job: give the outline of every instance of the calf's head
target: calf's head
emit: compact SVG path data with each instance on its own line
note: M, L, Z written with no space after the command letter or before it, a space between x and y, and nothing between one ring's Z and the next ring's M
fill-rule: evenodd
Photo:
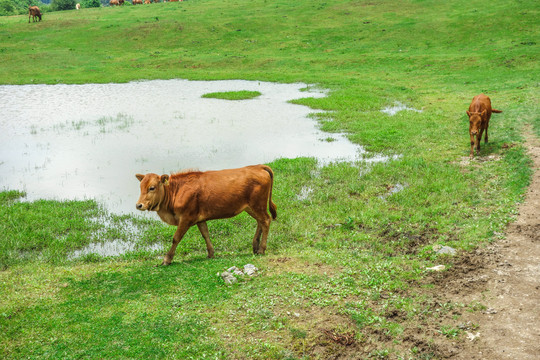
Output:
M485 110L481 112L473 112L467 111L467 115L469 116L469 123L470 121L469 131L471 136L475 136L479 133L481 128L482 120L486 113L486 110Z
M140 189L141 191L139 199L136 204L136 209L143 211L147 210L150 211L159 211L165 195L165 186L168 185L169 175L159 175L151 173L144 175L140 174L136 174L136 178L140 181Z

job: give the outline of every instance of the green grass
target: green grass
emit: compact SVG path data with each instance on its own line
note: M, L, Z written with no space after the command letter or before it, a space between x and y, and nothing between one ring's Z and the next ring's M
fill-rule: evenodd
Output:
M185 2L46 13L42 22L28 24L26 16L0 17L0 84L119 82L144 79L239 79L284 82L302 82L330 91L326 98L305 98L294 102L327 111L314 117L325 132L345 132L350 140L380 154L398 157L386 163L335 164L319 169L313 159L277 160L270 164L275 173L273 198L278 207L278 220L272 223L266 256L254 257L250 251L255 222L247 215L208 223L217 258L208 261L204 244L197 229L191 229L179 246L173 266L155 269L175 230L158 221L108 214L94 201L25 201L23 193L7 190L0 193L0 351L2 358L157 358L280 359L323 358L337 354L379 358L405 357L442 358L436 347L421 347L409 340L411 328L423 333L426 343L459 341L464 336L453 313L457 307L477 312L484 304L441 304L434 298L433 285L425 284L425 267L440 264L452 266L454 259L433 254L434 244L447 244L464 252L498 239L513 216L531 177L530 163L522 143L527 123L540 136L538 97L538 7L534 1L492 1L488 7L481 1L387 1L245 1L190 0ZM483 147L479 160L468 162L467 108L472 97L482 91L491 97L493 106L504 111L491 117L490 143ZM130 253L115 257L92 255L72 259L74 249L115 240L131 241L137 245ZM239 266L252 262L261 270L257 277L226 287L216 274L234 265ZM119 113L118 118L102 118L98 124L105 131L117 131L131 122ZM379 110L398 101L423 112L404 111L390 117ZM344 346L332 341L323 330L338 334L354 334L356 345ZM163 251L148 251L146 245L161 244ZM65 124L84 130L88 123ZM304 189L310 189L307 197L297 197ZM404 189L390 194L397 184Z
M204 98L212 98L230 100L245 100L255 98L261 95L261 93L257 91L232 91L228 92L218 92L208 93L201 96Z

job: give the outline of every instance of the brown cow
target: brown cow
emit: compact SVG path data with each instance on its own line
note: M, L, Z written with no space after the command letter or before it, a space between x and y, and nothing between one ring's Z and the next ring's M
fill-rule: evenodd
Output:
M29 9L29 24L31 16L34 23L36 21L36 17L38 17L40 22L42 19L42 15L40 11L39 7L35 6L30 6Z
M110 0L109 5L112 6L119 6L119 1L117 0Z
M214 249L210 240L206 221L233 217L245 211L257 221L257 228L253 241L253 254L264 254L271 221L277 217L276 206L272 201L273 173L270 167L263 165L254 165L241 168L206 172L190 171L167 175L159 175L151 173L144 175L137 173L136 177L140 182L141 195L135 207L142 211L155 211L164 222L177 227L173 240L172 246L165 256L162 265L168 265L172 262L177 246L190 227L197 225L206 243L209 258L214 257ZM267 211L268 206L272 217Z
M149 0L145 0L144 3L145 4L151 4L151 1Z
M142 0L133 0L133 5L142 4L143 4Z
M471 147L470 154L470 158L474 157L473 156L475 146L478 154L481 148L480 144L483 132L485 131L485 143L488 143L488 130L490 118L492 113L501 113L502 111L491 108L491 102L489 97L483 94L481 94L474 97L469 107L469 110L466 112L469 117L470 124L469 129Z

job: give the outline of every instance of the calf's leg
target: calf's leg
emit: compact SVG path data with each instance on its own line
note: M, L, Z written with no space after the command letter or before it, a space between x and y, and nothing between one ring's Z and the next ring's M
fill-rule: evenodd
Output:
M161 265L170 265L174 257L176 248L187 231L191 225L185 222L180 221L180 222L175 233L173 237L173 242L171 247L165 256Z
M256 254L258 253L259 247L260 239L262 232L260 225L257 222L257 227L253 240L253 253Z
M208 228L206 222L202 222L197 224L198 228L206 242L207 250L208 254L208 258L213 258L214 256L214 249L212 244L210 240Z
M269 227L272 219L270 215L267 212L265 208L261 208L257 209L247 208L246 211L250 215L256 220L258 225L253 241L253 248L254 254L264 254L266 249L267 239L269 231Z

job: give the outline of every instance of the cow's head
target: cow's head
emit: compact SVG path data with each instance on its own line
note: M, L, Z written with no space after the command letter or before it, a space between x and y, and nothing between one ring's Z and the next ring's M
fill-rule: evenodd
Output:
M147 210L150 211L159 211L161 203L162 203L165 195L165 191L164 186L168 185L169 175L159 175L152 173L144 175L140 174L136 174L136 178L140 181L140 191L141 189L140 197L136 205L136 209L143 211Z
M469 123L470 121L469 131L471 136L475 136L479 133L481 128L482 120L486 114L486 110L485 110L481 112L473 112L467 111L467 115L469 116Z

